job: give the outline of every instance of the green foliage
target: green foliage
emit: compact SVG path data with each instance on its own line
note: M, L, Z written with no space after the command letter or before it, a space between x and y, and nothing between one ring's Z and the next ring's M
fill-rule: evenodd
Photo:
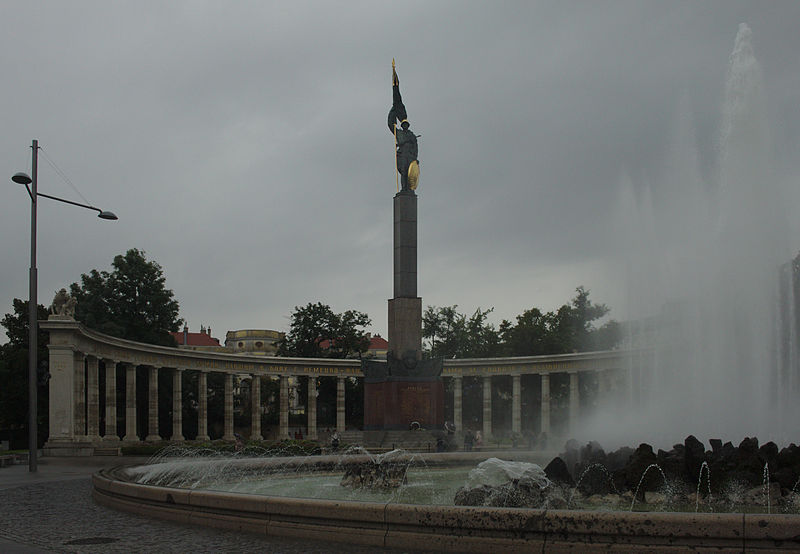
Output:
M290 330L278 346L278 355L292 357L314 357L345 358L352 354L359 354L368 350L369 340L364 328L372 322L366 314L352 310L336 315L330 307L319 302L315 304L310 303L303 307L296 307L292 315Z
M13 312L5 315L0 323L5 329L10 342L0 346L0 428L27 426L28 394L28 352L29 340L28 301L13 299ZM48 393L47 380L40 378L46 374L48 357L48 334L39 327L37 338L37 356L40 374L37 419L40 428L46 425L48 409ZM37 320L47 320L48 313L44 305L37 305ZM47 438L40 431L39 436L42 441Z
M504 356L527 356L557 354L614 348L619 343L620 329L618 322L610 321L596 329L593 323L607 314L609 310L605 305L592 303L589 299L589 291L579 286L570 304L564 304L556 311L544 313L537 308L531 308L518 315L514 323L504 320L497 329L486 321L492 309L486 310L477 309L470 318L458 312L456 306L440 308L429 306L423 316L423 337L426 341L426 355L433 357L458 358L470 358Z
M77 301L75 318L89 327L113 336L146 343L170 346L176 345L169 332L178 331L183 320L179 318L179 304L173 297L173 292L165 287L165 278L161 266L156 262L146 260L144 252L137 249L130 249L123 255L116 255L112 263L113 272L94 270L81 276L81 284L73 283L70 287L71 294Z
M424 312L422 335L427 341L427 352L430 357L463 358L489 357L499 355L500 337L494 326L486 322L487 316L493 309L485 310L477 309L469 319L463 314L458 313L456 306L438 308L430 305Z

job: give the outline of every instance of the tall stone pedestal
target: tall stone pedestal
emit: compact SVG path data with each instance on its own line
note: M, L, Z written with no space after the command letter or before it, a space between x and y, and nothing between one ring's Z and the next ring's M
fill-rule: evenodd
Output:
M364 360L361 365L365 375L364 396L364 430L407 430L414 421L425 429L444 429L444 388L441 376L443 360L421 360L422 318L422 299L417 296L417 197L413 190L403 190L394 196L394 297L388 301L388 317L389 347L386 361Z

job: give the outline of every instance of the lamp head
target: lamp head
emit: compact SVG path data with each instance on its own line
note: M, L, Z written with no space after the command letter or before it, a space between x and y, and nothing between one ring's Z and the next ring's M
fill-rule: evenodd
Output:
M12 181L19 184L26 185L32 183L31 177L27 174L23 172L18 172L12 176Z
M113 212L107 211L100 211L98 217L102 219L109 220L117 220L118 218Z

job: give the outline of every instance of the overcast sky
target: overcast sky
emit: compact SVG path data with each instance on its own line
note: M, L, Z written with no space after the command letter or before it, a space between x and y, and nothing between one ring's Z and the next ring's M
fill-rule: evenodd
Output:
M494 306L493 322L512 318L533 305L549 311L570 300L577 285L588 287L594 300L608 304L613 318L624 319L624 288L614 261L614 220L622 176L636 183L658 182L680 104L692 115L701 176L714 182L726 68L740 22L748 23L764 78L776 178L800 184L800 31L800 1L592 2L144 2L132 2L71 2L5 1L0 9L0 74L2 78L0 173L7 176L0 190L0 314L11 311L12 299L28 296L30 203L24 190L9 180L16 171L30 171L30 145L33 138L89 203L117 213L119 222L100 221L88 211L42 199L39 209L39 300L48 305L54 293L93 268L109 270L114 256L136 246L161 265L192 332L206 324L221 341L228 330L252 328L287 330L293 307L320 300L338 311L357 309L370 314L373 332L387 334L386 300L392 295L392 198L395 193L393 140L384 123L391 103L391 61L394 56L410 121L419 138L419 290L424 306L458 305L463 313ZM40 156L39 191L81 202L81 196ZM792 240L800 250L800 232Z

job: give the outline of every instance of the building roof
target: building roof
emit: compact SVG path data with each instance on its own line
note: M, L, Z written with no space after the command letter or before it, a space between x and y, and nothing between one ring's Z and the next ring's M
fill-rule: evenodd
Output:
M386 340L379 335L375 335L370 338L370 342L368 350L379 350L388 349L389 344Z
M210 336L210 335L205 332L189 332L185 333L182 331L170 333L176 341L179 346L221 346L219 340Z
M388 342L379 335L369 336L370 341L369 342L368 351L373 350L384 350L388 349ZM330 348L330 341L326 339L319 342L320 348L324 350Z

